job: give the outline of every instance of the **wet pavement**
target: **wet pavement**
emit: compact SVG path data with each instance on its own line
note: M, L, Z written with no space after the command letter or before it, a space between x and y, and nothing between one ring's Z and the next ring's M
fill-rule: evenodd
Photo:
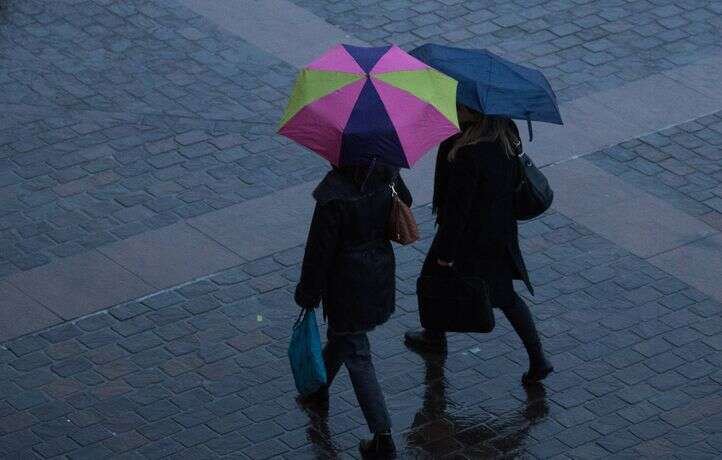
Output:
M699 219L722 231L722 113L716 113L636 139L630 140L586 157L602 168Z
M428 203L429 181L414 181L423 241L397 249L397 310L389 322L371 334L373 357L394 423L394 435L402 458L651 458L722 458L722 200L722 99L713 78L721 69L722 8L715 0L516 0L512 2L443 0L267 0L278 7L305 8L307 24L246 23L243 31L226 28L174 1L0 0L0 442L1 458L242 458L357 458L356 445L368 434L345 370L333 384L329 411L311 411L298 405L286 355L291 326L298 313L291 297L303 252L301 241L313 183L327 168L319 159L273 134L296 70L288 61L300 28L307 27L305 38L320 30L377 45L389 40L407 47L429 41L492 49L509 58L540 68L549 76L570 119L564 131L539 131L530 153L544 164L558 194L553 211L521 226L522 246L537 296L526 296L556 371L542 385L526 389L519 383L527 361L521 344L501 314L493 334L451 334L448 354L417 354L403 346L403 332L418 326L415 281L434 230ZM216 0L252 15L270 12L242 0ZM252 35L264 27L280 40L267 49Z
M405 458L715 458L721 454L722 389L722 304L555 212L522 226L522 243L538 293L530 301L547 350L557 370L541 385L526 390L518 382L527 362L521 344L501 314L493 334L452 334L447 355L420 355L404 348L403 331L418 324L413 285L433 230L429 206L415 209L426 238L410 247L398 248L398 305L394 318L371 334L373 358L393 418L395 438ZM0 452L6 458L162 458L335 458L356 457L357 442L368 434L345 370L333 385L329 411L307 411L298 405L285 354L295 311L291 293L299 273L301 246L88 317L6 343L0 353Z
M223 31L203 18L170 2L81 2L66 0L9 2L0 12L0 109L0 278L198 216L310 180L322 174L322 161L275 135L275 125L283 109L296 69Z

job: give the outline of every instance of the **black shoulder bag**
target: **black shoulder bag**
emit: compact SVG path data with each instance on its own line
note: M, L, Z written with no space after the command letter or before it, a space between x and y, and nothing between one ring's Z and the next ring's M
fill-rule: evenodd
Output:
M546 177L533 162L524 152L519 152L516 157L520 168L520 180L514 192L514 215L517 220L530 220L544 213L551 205L553 201L554 195Z

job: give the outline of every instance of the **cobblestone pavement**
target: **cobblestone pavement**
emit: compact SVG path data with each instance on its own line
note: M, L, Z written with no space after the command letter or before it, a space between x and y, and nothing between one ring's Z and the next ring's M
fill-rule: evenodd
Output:
M680 209L703 220L716 229L722 230L722 111L718 113L614 146L586 157L612 174L619 176L648 192L669 202Z
M279 190L318 177L324 167L318 159L272 134L296 70L171 1L58 0L53 2L5 0L0 17L0 278L181 220ZM563 100L611 87L705 57L721 45L720 3L712 0L678 1L615 0L567 1L520 0L515 2L443 0L344 1L296 1L357 37L376 44L390 40L407 47L429 41L495 49L506 56L542 68Z
M531 301L547 349L557 369L544 386L524 391L518 382L527 360L516 336L500 314L498 328L489 335L453 335L447 357L420 356L407 350L401 342L404 329L418 325L413 285L433 229L429 207L415 210L426 238L412 247L398 248L398 306L392 320L372 334L373 357L393 416L398 444L407 458L512 458L717 458L722 452L722 370L722 305L594 234L560 214L551 214L522 226L522 243L538 293ZM236 459L355 457L356 443L368 434L344 370L334 384L329 414L303 412L297 405L286 356L289 333L297 311L290 292L299 273L301 246L216 274L202 280L4 344L0 351L0 452L4 458L208 458L228 455Z
M492 0L350 0L292 0L297 4L306 8L357 37L374 44L393 42L408 48L431 42L463 47L492 49L513 60L541 68L552 81L555 89L562 100L567 100L643 78L678 65L693 62L716 50L722 42L722 4L715 0L516 0L512 1Z
M326 169L320 160L273 134L296 69L169 0L0 0L0 278L62 258L315 179ZM722 454L722 304L557 212L522 226L522 245L538 294L529 301L557 371L542 386L525 391L518 383L527 361L519 341L501 314L494 334L452 335L448 356L419 356L403 347L403 331L418 325L414 283L433 231L429 207L415 209L426 239L411 247L397 248L397 311L389 323L371 334L374 358L394 421L397 443L406 458L719 458ZM285 352L297 311L291 298L304 248L296 247L129 303L0 344L0 458L356 458L356 443L368 434L344 371L333 387L330 413L308 413L298 407ZM392 41L408 48L426 41L487 48L542 69L566 101L708 57L722 46L722 5L716 0L512 0L291 0L363 40L377 44ZM722 112L593 153L586 159L722 230L721 158Z
M6 1L0 11L0 195L0 277L79 252L294 185L319 176L323 166L319 160L273 134L296 69L246 43L171 2L123 1Z

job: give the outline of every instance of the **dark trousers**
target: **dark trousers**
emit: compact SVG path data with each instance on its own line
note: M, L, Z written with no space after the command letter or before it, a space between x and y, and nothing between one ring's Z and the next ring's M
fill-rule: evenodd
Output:
M328 340L323 350L323 356L326 368L329 387L340 369L341 365L345 365L349 374L359 404L371 432L376 433L388 433L391 428L391 423L381 388L377 380L375 370L371 358L369 341L366 333L348 334L334 334L330 329L327 334Z

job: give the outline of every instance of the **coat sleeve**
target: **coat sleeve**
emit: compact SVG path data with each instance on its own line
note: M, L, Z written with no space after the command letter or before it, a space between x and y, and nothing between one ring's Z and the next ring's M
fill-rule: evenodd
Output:
M413 203L413 199L411 194L404 181L400 173L397 177L395 187L399 197L407 206L411 207Z
M307 240L301 271L300 280L295 289L295 301L300 307L309 309L318 307L325 288L328 271L336 253L339 240L339 231L340 225L338 213L334 201L323 204L316 204Z
M461 242L462 235L470 218L470 213L475 190L478 185L478 170L472 158L459 151L456 158L449 166L449 175L447 188L441 210L442 218L437 234L435 243L437 258L453 263L456 257L457 250Z

